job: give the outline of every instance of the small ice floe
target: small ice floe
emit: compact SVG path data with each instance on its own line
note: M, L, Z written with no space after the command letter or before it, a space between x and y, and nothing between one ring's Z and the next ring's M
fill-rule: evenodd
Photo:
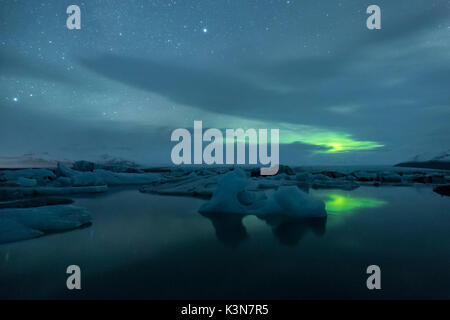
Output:
M210 198L217 186L219 175L209 176L200 176L193 172L191 174L182 177L178 176L163 179L151 185L144 186L140 188L140 191L146 193L152 193L166 195L199 197L204 198Z
M34 169L6 170L0 171L0 201L7 201L29 197L57 195L64 195L88 193L98 193L107 191L109 185L136 185L149 184L160 180L161 174L148 172L136 173L110 171L103 169L94 169L90 172L89 169L97 165L81 161L75 166L82 171L73 170L60 163L56 170L44 169ZM110 168L119 171L133 171L126 166L110 165Z
M295 186L280 186L268 199L263 191L252 191L247 189L248 183L248 178L245 172L239 168L233 171L225 174L219 179L217 188L213 194L211 200L203 205L200 209L200 213L216 213L233 214L262 216L273 215L280 215L298 218L317 217L326 217L325 205L323 201L316 199L301 191Z
M332 171L325 171L321 172L312 174L308 172L299 172L296 176L296 180L299 186L303 184L314 189L332 189L353 190L359 187L359 183L356 182L357 178L351 175L346 175L338 172Z
M57 178L54 172L48 169L21 169L19 170L9 170L1 171L0 174L2 176L2 180L4 180L13 184L22 185L20 184L35 183L30 181L32 180L36 181L36 183L40 185L44 185L53 180Z
M280 179L260 178L262 179L254 180L250 180L247 189L249 190L268 189L278 189L279 187L286 186L295 186L299 185L299 182L294 179L295 180L287 179L283 179L285 178Z
M425 176L422 174L412 173L414 174L404 174L403 177L403 181L406 183L413 183L418 182Z
M144 171L139 168L137 164L127 161L112 162L104 163L96 163L83 160L75 161L72 168L77 171L87 172L91 172L97 169L100 169L120 173L143 173Z
M104 185L100 186L73 187L39 187L41 186L33 187L6 187L0 188L0 201L7 201L26 198L31 197L42 196L65 195L81 194L90 193L102 193L107 191L108 187Z
M311 187L314 189L330 189L353 190L359 188L360 185L357 182L345 179L331 179L329 180L314 180L312 183Z
M71 199L64 198L44 197L38 197L34 198L0 202L0 209L15 208L24 208L39 207L53 205L59 205L72 204L74 201Z
M369 181L373 181L377 180L377 173L373 172L359 171L355 171L357 172L353 172L353 174L357 179L359 181L365 181L365 182Z
M278 171L275 177L282 175L283 176L295 176L296 174L294 170L288 166L284 165L279 165ZM261 176L260 172L261 172L260 168L254 168L252 169L251 170L251 176L254 177L259 177ZM271 176L267 176L265 177L269 177Z
M402 181L402 177L398 174L394 172L383 172L379 174L378 180L382 181L380 182L395 183L401 183Z
M12 209L0 209L0 244L3 243L35 238L49 233L60 232L74 229L89 224L91 220L91 216L86 209L70 205L56 205L52 206Z

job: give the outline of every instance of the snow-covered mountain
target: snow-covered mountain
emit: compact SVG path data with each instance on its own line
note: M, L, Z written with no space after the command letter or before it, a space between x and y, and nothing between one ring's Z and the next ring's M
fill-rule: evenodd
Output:
M46 152L41 153L32 153L16 156L4 156L0 155L0 169L8 169L31 168L56 168L58 162L60 162L70 167L71 167L73 163L80 159L69 160L71 159L58 159ZM107 154L102 154L101 156L94 158L85 160L93 161L108 167L117 167L121 166L125 167L136 168L140 167L140 165L130 160L125 159Z
M405 167L429 168L450 170L450 148L445 151L441 152L437 154L425 153L420 154L413 157L408 161L397 164L396 166Z
M20 156L0 156L0 168L49 168L56 167L57 161L51 159L47 156L43 155L31 154L27 154Z
M423 153L415 156L408 160L408 162L417 162L436 161L443 161L450 162L450 149L447 150L442 152L438 154L434 153Z

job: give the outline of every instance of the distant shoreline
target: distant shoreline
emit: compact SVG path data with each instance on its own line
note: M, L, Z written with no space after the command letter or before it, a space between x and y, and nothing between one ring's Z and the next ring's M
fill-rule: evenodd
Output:
M419 168L431 169L446 170L450 170L450 162L436 161L426 161L422 162L406 162L400 163L395 165L395 167L400 167Z

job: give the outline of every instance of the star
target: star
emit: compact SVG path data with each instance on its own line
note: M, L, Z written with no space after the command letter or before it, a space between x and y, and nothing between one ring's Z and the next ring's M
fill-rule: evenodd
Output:
M207 33L208 31L208 29L206 27L202 29L203 33Z
M14 97L13 100L14 102L18 102L19 99L16 97Z

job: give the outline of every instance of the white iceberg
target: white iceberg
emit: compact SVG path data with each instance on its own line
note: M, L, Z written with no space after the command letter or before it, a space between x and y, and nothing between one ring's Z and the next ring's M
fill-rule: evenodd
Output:
M318 199L315 199L295 186L282 186L276 191L272 197L264 201L264 205L259 209L250 213L257 215L269 215L274 214L297 218L322 218L327 216L324 202Z
M213 192L212 199L200 208L200 213L224 213L247 214L251 207L255 205L254 203L247 203L241 200L245 198L248 199L253 197L248 195L249 191L246 191L248 180L246 173L240 169L235 169L235 170L227 173L219 178L216 190Z
M144 193L152 193L164 195L183 196L203 197L210 198L217 186L218 176L199 176L194 173L192 173L187 176L170 178L165 178L153 184L141 187L140 191Z
M87 224L91 221L91 217L89 213L86 209L70 205L57 205L53 206L47 206L30 208L10 209L0 209L0 243L3 243L28 239L38 237L47 233L64 231L77 228Z
M56 175L51 170L47 169L21 169L19 170L6 170L0 173L4 177L2 178L8 181L17 183L21 179L31 179L35 180L40 184L45 184L52 180L56 179Z
M266 198L265 193L261 191L257 192L247 190L248 180L247 175L240 169L236 169L226 174L219 179L217 188L213 194L212 199L200 208L200 213L218 213L248 215L264 216L271 215L280 215L297 218L326 217L325 205L323 201L316 199L301 191L295 186L280 186L270 198Z

